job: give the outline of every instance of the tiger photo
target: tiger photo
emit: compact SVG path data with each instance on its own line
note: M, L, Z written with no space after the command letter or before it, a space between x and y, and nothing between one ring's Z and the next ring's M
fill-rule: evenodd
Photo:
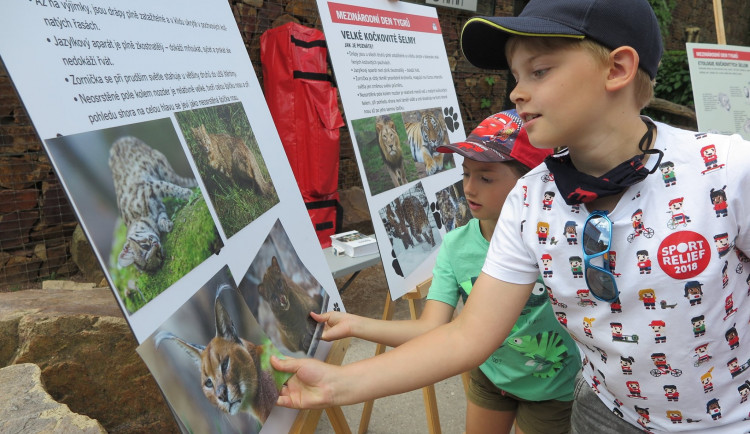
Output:
M466 224L471 217L466 199L463 192L463 182L459 181L437 192L436 193L436 203L441 215L442 220L447 232Z
M433 108L403 113L404 123L413 159L417 164L420 177L428 176L453 167L453 158L451 154L444 154L437 151L437 147L449 144L448 130L439 108ZM424 167L419 168L420 164Z
M402 277L410 274L433 252L438 249L441 242L441 236L421 182L412 187L379 210L379 215L391 244L393 257L398 260Z
M393 183L394 188L407 183L406 173L404 165L403 152L401 148L401 143L393 119L388 115L381 115L376 118L375 128L376 128L378 144L384 164Z

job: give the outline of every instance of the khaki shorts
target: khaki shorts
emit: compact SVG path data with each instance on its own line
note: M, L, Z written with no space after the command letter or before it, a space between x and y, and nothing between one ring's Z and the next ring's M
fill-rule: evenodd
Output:
M469 389L467 398L473 403L482 408L495 411L516 411L516 422L521 430L527 434L552 434L557 433L564 434L570 431L570 419L573 401L548 400L544 401L530 401L519 398L500 389L486 377L486 376L479 368L475 368L470 373Z

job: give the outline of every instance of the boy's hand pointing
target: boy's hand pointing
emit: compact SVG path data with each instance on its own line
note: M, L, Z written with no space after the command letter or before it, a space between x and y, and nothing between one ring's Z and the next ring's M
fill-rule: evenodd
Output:
M294 374L287 382L280 392L277 404L284 407L299 409L323 409L335 405L333 389L331 383L335 372L338 367L330 365L315 359L298 359L290 358L282 360L272 355L271 362L274 369Z

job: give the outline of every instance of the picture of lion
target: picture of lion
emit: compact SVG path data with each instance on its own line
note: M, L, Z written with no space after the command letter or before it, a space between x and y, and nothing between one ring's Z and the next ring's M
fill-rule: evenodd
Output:
M353 133L352 137L359 154L358 160L364 173L363 179L365 187L369 189L372 196L406 185L420 178L414 161L410 153L406 130L400 113L392 113L352 120Z
M396 130L395 123L389 115L382 115L377 117L375 125L379 147L384 164L391 178L394 188L407 183L402 149L400 139Z

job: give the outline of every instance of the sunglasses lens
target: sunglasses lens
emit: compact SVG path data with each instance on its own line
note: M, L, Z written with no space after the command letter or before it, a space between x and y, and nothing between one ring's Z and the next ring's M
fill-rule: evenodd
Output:
M594 255L604 252L608 249L611 238L611 224L608 219L603 216L593 216L588 220L584 229L583 238L583 244L584 252L589 255Z
M586 277L589 288L595 295L604 300L612 300L616 298L617 294L616 284L614 280L614 276L601 270L591 267L586 267Z

